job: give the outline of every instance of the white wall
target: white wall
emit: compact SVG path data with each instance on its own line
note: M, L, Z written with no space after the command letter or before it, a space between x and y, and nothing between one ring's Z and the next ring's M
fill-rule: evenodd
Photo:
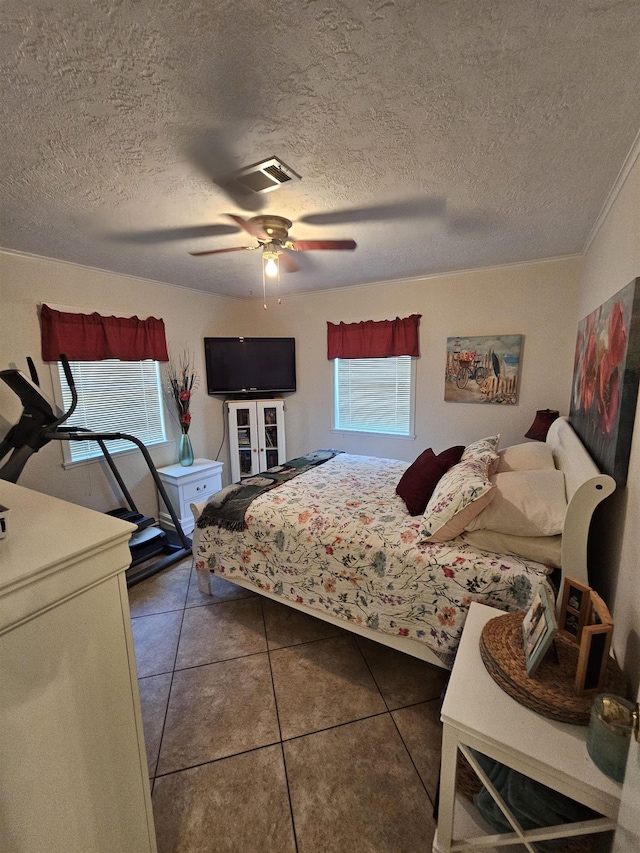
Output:
M45 259L0 252L2 295L0 366L15 362L24 369L26 354L34 357L45 392L51 389L49 368L41 363L37 306L41 301L76 307L83 311L112 311L119 314L163 317L170 347L175 352L192 347L203 382L193 401L191 435L196 455L215 459L222 440L222 400L208 397L204 390L203 337L209 335L294 335L297 343L298 392L287 397L287 456L292 457L319 447L338 447L347 451L412 460L428 445L437 450L499 431L504 445L521 442L537 408L551 407L567 412L577 309L577 284L581 262L576 258L519 265L286 297L279 307L272 299L264 312L261 300L238 301ZM405 316L421 312L421 357L417 364L416 440L358 437L332 432L332 366L326 357L326 323ZM512 406L451 403L443 400L446 338L450 335L521 334L524 338L519 404ZM63 470L61 447L53 442L30 460L19 483L103 511L121 502L101 462ZM142 512L157 516L156 498L141 458L132 453L118 463ZM0 435L19 417L20 403L4 385L0 389ZM151 450L157 466L176 461L178 428L171 420L173 444ZM225 464L225 483L229 480L228 450L226 443L219 457Z
M576 322L630 281L640 271L640 237L637 213L640 199L640 167L636 164L585 259L570 258L286 297L280 307L271 300L265 312L260 301L234 300L44 259L0 252L0 367L15 362L25 370L25 356L33 356L45 391L51 393L50 371L41 361L38 304L43 301L90 311L112 311L122 315L159 316L165 321L170 349L177 353L186 346L194 350L202 384L193 399L191 435L196 455L215 459L223 437L222 401L205 393L202 338L209 335L295 335L297 344L298 392L287 397L287 454L291 457L319 447L337 447L347 451L412 460L428 445L437 450L499 431L504 445L521 442L537 408L568 411ZM416 441L389 438L355 437L332 431L332 366L326 357L326 323L403 316L421 312L421 357L417 364ZM640 443L637 423L627 488L610 507L608 524L614 532L602 539L599 559L604 565L599 585L616 618L615 646L628 671L640 664L640 612L636 566L640 545L640 498L637 486L640 469ZM450 403L444 401L445 338L453 335L522 334L524 338L519 404L514 406ZM99 461L64 471L60 445L51 443L30 460L19 483L101 511L120 504L121 499ZM157 516L157 498L141 458L134 453L120 458L120 467L142 512ZM22 411L18 399L2 384L0 388L0 436ZM157 466L176 461L179 429L169 418L172 442L151 451ZM228 450L225 444L219 457L225 464L225 483L229 480Z
M565 415L568 411L576 325L577 284L581 260L574 258L473 271L286 297L280 306L270 303L266 312L260 303L247 318L247 334L296 336L299 391L287 399L287 455L291 457L319 447L335 447L352 452L412 460L429 445L438 451L455 443L465 444L484 435L501 432L503 446L522 442L538 408L555 408ZM420 329L421 358L417 361L416 441L386 437L359 437L331 431L333 406L332 363L327 360L327 322L389 319L421 313ZM446 338L452 335L520 334L524 336L519 403L514 406L444 402L444 380Z
M626 489L619 490L605 503L602 514L602 534L594 545L594 568L606 600L613 612L614 626L613 644L617 655L633 684L633 694L638 688L640 672L640 406L637 407ZM586 254L580 286L577 320L583 318L640 274L640 159L636 160L610 210Z
M13 363L27 374L26 355L34 359L43 390L52 397L51 369L41 361L38 304L44 302L73 307L85 312L97 311L144 318L151 316L161 317L165 323L169 350L178 355L185 347L194 350L196 370L202 378L198 392L193 397L191 410L193 417L190 433L195 455L213 459L222 441L223 429L222 401L207 396L204 380L203 339L206 335L242 334L242 301L221 297L50 260L0 251L0 369ZM29 460L19 481L21 485L102 511L122 505L121 496L103 462L92 462L66 470L62 468L62 452L60 443L52 442ZM156 493L141 454L136 451L115 457L123 477L141 511L157 518ZM157 467L177 462L177 444L180 431L169 404L166 421L170 443L149 449ZM4 383L0 383L0 437L21 414L20 402Z

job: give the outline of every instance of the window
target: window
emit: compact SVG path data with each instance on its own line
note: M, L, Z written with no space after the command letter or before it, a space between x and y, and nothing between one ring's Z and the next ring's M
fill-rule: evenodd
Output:
M334 359L335 414L334 421L336 430L367 432L400 436L411 436L413 429L413 416L414 360L411 356L397 356L388 358Z
M161 380L158 362L152 360L138 361L122 361L115 359L98 361L82 361L70 362L70 368L76 385L78 404L70 419L62 426L78 426L97 432L122 432L132 434L147 446L166 441ZM79 442L62 442L65 462L76 462L102 456L99 445L93 441ZM57 362L60 395L65 412L71 404L71 394L68 388L61 363ZM133 449L134 445L126 440L108 441L107 447L110 453Z

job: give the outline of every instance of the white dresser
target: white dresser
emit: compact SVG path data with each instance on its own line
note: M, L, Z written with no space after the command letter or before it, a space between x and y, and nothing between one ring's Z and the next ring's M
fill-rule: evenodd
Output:
M0 503L9 508L6 536L0 544L0 850L21 853L155 853L156 847L125 575L130 559L128 540L135 527L128 523L0 480Z
M190 508L190 504L205 501L222 488L222 479L223 463L202 458L198 458L189 466L183 466L175 464L158 469L158 474L164 486L185 535L190 535L195 525L193 514ZM175 527L163 503L159 515L160 524L163 529L173 531Z

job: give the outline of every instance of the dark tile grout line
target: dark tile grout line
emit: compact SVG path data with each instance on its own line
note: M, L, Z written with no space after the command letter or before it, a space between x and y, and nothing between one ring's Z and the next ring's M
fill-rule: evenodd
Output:
M252 753L270 747L282 745L283 741L276 740L261 745L237 752L192 764L162 773L157 775L154 779L161 779L176 775L181 773L223 761Z
M259 746L252 747L248 749L222 756L195 764L158 774L156 778L161 778L195 768L203 766L258 751L258 750L272 746L285 744L318 734L341 728L355 723L380 717L390 715L390 711L384 711L376 713L339 723L319 729L293 736L289 738L269 742Z
M269 648L268 643L263 651L249 652L231 657L214 660L202 663L194 664L188 666L176 667L172 670L167 670L139 677L139 679L148 678L173 672L180 672L192 669L215 664L238 660L260 654L265 654L273 652L277 652L288 649L297 648L301 646L322 642L328 639L335 639L335 637L325 637L317 639L308 640L297 643L293 643L275 648ZM228 602L217 602L223 604ZM186 610L191 608L184 608Z
M373 671L356 637L356 645L382 698L388 713L403 745L405 751L433 808L434 802L420 773L399 728L383 692L380 687ZM435 700L426 700L430 702Z
M184 594L184 603L182 609L182 615L175 652L173 668L171 671L171 677L168 690L167 699L160 737L158 743L158 748L153 771L153 776L151 784L151 796L153 796L157 777L156 772L158 767L164 733L167 719L172 687L175 675L175 669L186 608L186 603L188 599L190 585L194 569L192 564L189 574Z
M131 615L131 619L143 618L147 616L158 615L171 612L185 611L200 607L229 604L258 597L260 601L265 631L266 647L264 652L251 652L233 657L210 661L205 663L176 668L140 677L147 678L156 675L166 674L171 671L180 671L243 658L256 654L269 653L286 649L294 648L304 645L308 645L341 636L347 635L353 637L360 652L388 710L393 711L430 701L438 698L442 699L447 685L441 690L439 696L432 699L427 699L389 710L386 700L371 668L364 654L358 641L358 635L337 626L341 632L331 636L302 641L272 648L269 644L263 605L264 598L258 594L256 595L219 601L205 602L186 606L186 599L182 608L173 608L135 616ZM190 584L187 584L187 599ZM182 622L181 624L180 635L182 628Z
M210 606L218 604L228 603L224 601L213 601L211 602L207 602L190 605L185 604L183 607L168 607L167 609L155 610L149 613L130 614L132 619L139 619L155 615L162 615L168 613L177 612L181 610L190 610L199 607ZM187 587L187 597L188 599L189 584ZM242 599L231 599L234 600L244 600Z
M391 710L387 710L367 715L332 725L284 738L280 735L280 739L216 758L193 764L163 773L156 774L155 778L160 778L208 764L256 751L273 745L284 744L317 734L329 731L374 718L388 715L393 719L394 712L438 701L437 699L424 700Z
M181 610L190 610L202 607L208 607L221 604L225 604L238 601L245 601L258 596L244 596L225 600L206 602L201 602L193 604L186 604L182 607L169 607L163 610L159 610L148 613L131 614L131 618L134 619L144 618L149 616L165 614L166 613L177 612ZM187 589L187 597L188 599L189 586Z
M432 806L435 807L434 801L417 767L409 749L405 741L394 717L392 712L390 713L391 719L394 725L410 761L415 770L418 777ZM429 700L433 702L438 700Z
M280 739L280 749L285 777L285 782L287 789L287 795L289 804L292 829L296 853L299 849L292 801L285 755L277 696L271 658L271 653L269 646L267 627L263 601L265 601L261 595L260 600L260 606L267 648L267 652L270 674L277 720Z
M317 643L324 642L329 639L335 639L333 637L305 641L300 643L295 643L285 646L280 646L276 649L265 648L265 650L256 652L250 652L232 657L207 662L184 667L177 667L172 670L168 670L139 677L139 680L156 677L156 676L176 673L232 661L260 655L268 655L271 666L270 656L271 652L278 652L283 650L294 649L304 645L311 645ZM390 708L375 677L365 657L365 662L375 684L382 699L385 704L385 711L360 717L353 720L298 735L285 739L281 738L282 743L322 731L326 731L344 725L361 720L368 719L388 713L392 714L395 712L441 700L442 696L440 695L427 699L422 699L392 708ZM274 696L276 696L272 670L271 668L271 678L274 689ZM281 732L278 714L278 721L280 733ZM178 639L178 646L179 644L181 630ZM253 748L246 751L253 751ZM362 653L358 645L358 650Z
M290 808L292 808L286 766L286 762L284 759L284 744L305 737L334 729L340 728L347 725L380 716L389 715L394 723L404 747L408 754L419 778L421 782L426 789L420 775L417 770L404 740L398 729L393 718L393 711L401 710L430 702L438 701L439 696L404 705L391 709L376 679L374 674L355 637L357 648L361 655L371 675L375 685L385 705L386 710L382 712L363 716L358 718L297 735L284 739L282 735L278 705L277 695L271 661L271 652L285 649L296 648L302 645L309 645L321 642L334 637L326 638L321 638L288 645L284 646L280 646L276 649L270 649L268 644L267 629L262 597L260 597L261 612L267 647L264 652L256 652L225 659L178 669L174 669L172 674L189 669L235 660L253 656L257 654L267 654L269 662L272 687L279 732L279 740L256 747L207 761L202 762L162 774L158 774L155 778L160 778L190 769L251 752L274 745L279 743L282 748L285 773L287 784L287 788L289 796ZM431 801L428 791L426 791L427 795ZM222 604L227 602L214 602ZM176 651L176 661L177 659L177 649Z
M397 731L404 748L431 805L435 808L434 801L411 755L393 716L393 712L388 709L386 711L361 717L309 732L303 733L286 739L282 739L275 687L272 674L272 683L280 736L280 740L267 743L245 750L183 767L161 774L154 774L150 780L151 784L151 794L153 795L156 780L225 760L258 751L273 746L280 746L287 790L295 849L297 853L299 849L285 755L284 750L284 744L300 739L370 719L383 716L389 716ZM155 766L157 768L159 760L169 702L168 700ZM437 699L432 699L410 704L394 710L400 710L429 702L437 701ZM173 676L169 688L169 698L173 681Z
M284 744L298 739L365 720L385 715L390 717L403 745L406 753L429 800L433 807L433 800L422 778L393 716L393 712L418 705L436 701L442 697L437 697L412 703L391 710L387 701L364 654L356 636L353 637L357 648L360 653L387 711L369 715L284 739L283 740L271 660L271 652L316 643L331 638L322 638L281 646L276 649L270 649L263 603L263 598L259 596L263 626L265 634L266 648L269 664L280 739L276 741L236 753L175 770L162 774L156 774L163 740L171 693L175 673L185 670L252 656L256 654L264 654L265 652L252 653L205 664L198 664L192 667L176 668L177 657L186 610L191 608L186 607L193 574L192 565L184 595L184 603L182 608L176 608L166 611L158 611L158 613L175 612L181 609L183 614L180 624L174 659L174 668L163 673L157 673L153 675L171 674L168 696L158 750L151 779L151 789L153 794L156 780L168 776L218 761L256 751L279 743L281 749L289 802L296 853L298 849L298 844L286 763L284 752ZM224 601L216 601L209 604L192 605L191 607L204 606L229 603ZM231 599L234 601L243 599ZM154 676L142 676L145 678Z
M326 641L337 637L327 637L279 646L274 649L267 646L264 650L244 653L230 657L203 662L186 666L176 667L172 670L168 669L161 672L153 673L143 676L139 676L139 680L167 674L174 672L183 672L189 670L242 659L254 656L298 648ZM427 698L390 708L374 675L365 657L365 662L387 708L390 713L417 705L443 699L441 690L437 696ZM182 628L182 624L178 640L178 646ZM358 645L358 650L361 651Z
M370 665L366 658L358 641L357 636L354 635L355 643L357 649L361 657L364 662L366 667L369 672L374 683L384 703L386 709L388 713L390 713L390 709L387 701L381 689Z

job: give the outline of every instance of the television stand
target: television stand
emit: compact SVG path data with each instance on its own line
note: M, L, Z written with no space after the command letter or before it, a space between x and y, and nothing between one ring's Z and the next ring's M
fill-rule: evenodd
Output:
M234 393L231 398L226 398L226 402L238 401L261 400L269 400L276 399L275 393L257 392L248 392L246 393Z

